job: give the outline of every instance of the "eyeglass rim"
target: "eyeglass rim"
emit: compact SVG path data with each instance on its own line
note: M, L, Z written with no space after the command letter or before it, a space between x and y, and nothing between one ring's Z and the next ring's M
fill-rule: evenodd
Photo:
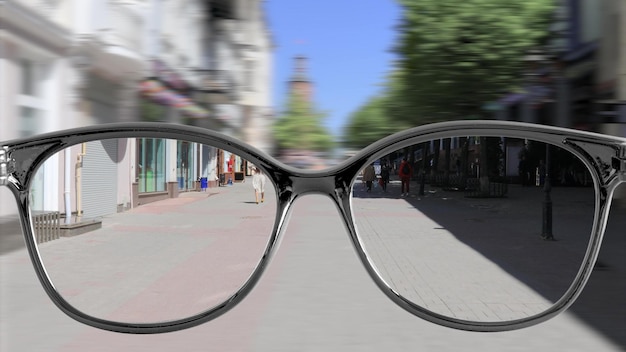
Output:
M403 132L407 139L398 138L398 143L385 146L382 142L374 143L380 146L379 150L362 163L362 168L392 151L420 142L452 137L449 128L455 129L462 125L461 129L466 132L462 136L500 137L529 139L557 146L572 153L581 160L592 176L596 196L595 203L594 221L588 247L578 273L571 285L561 298L548 309L538 314L521 319L499 322L468 321L445 316L421 307L406 299L375 277L381 277L374 269L369 273L382 291L397 304L411 313L433 323L462 330L485 332L493 332L514 330L535 325L550 319L569 308L580 294L590 276L598 254L608 219L613 193L619 184L626 181L625 175L609 174L601 176L599 160L611 162L610 155L618 155L623 165L626 158L626 138L533 124L495 121L462 121L431 125L431 127L439 127L415 137ZM587 143L596 146L602 146L609 156L585 155L591 152L589 146L580 146ZM362 247L357 250L367 270L373 269L374 265L365 264L368 260ZM360 245L358 238L354 236L353 243ZM452 133L456 138L462 135Z
M468 131L478 135L517 134L526 138L555 144L565 139L579 140L614 147L626 145L626 139L588 132L524 123L496 121L464 120L420 126L392 135L372 144L335 167L320 171L302 170L288 166L259 150L230 136L197 127L159 123L120 123L86 127L55 132L5 143L5 150L16 150L49 146L27 166L30 174L50 155L71 145L92 140L132 137L169 138L185 139L194 142L205 143L234 152L258 166L271 175L276 186L286 179L309 177L339 176L351 179L347 188L351 189L359 170L378 156L389 150L395 150L420 140L443 138L448 135L460 136L458 131ZM564 297L547 310L537 315L517 320L498 322L472 322L453 318L434 313L414 304L395 292L381 279L360 245L351 212L351 197L335 197L335 202L344 218L350 237L364 266L374 281L392 301L411 313L430 322L458 329L474 331L501 331L517 329L533 325L551 318L568 308L580 293L589 277L598 252L605 226L611 199L599 199L599 187L610 187L606 180L602 180L598 174L591 172L596 190L596 210L591 241L577 278ZM232 296L222 304L192 317L161 323L121 323L100 319L81 312L62 299L47 276L38 256L33 236L28 206L20 208L23 229L27 229L29 233L25 232L29 252L37 273L44 288L55 304L69 316L88 325L111 331L134 333L156 333L180 330L200 324L213 319L229 310L237 304L253 289L278 247L294 197L289 197L279 202L274 231L261 261L248 281ZM589 168L594 168L593 161L583 160ZM28 199L21 199L20 205L28 204ZM298 196L301 192L294 190L291 194ZM28 177L25 188L28 189Z
M248 143L234 137L212 130L194 126L160 122L122 122L80 127L50 132L29 137L10 140L0 144L0 149L25 148L55 143L61 143L60 149L70 145L93 140L123 137L117 134L122 133L136 137L156 137L155 133L165 136L170 135L185 136L190 137L189 141L207 140L229 149L234 147L248 156L265 161L271 166L282 168L296 175L314 175L319 176L324 174L335 173L344 168L346 164L350 164L375 153L384 147L421 135L432 135L439 134L444 136L448 133L462 130L473 131L473 133L492 133L496 136L498 130L522 132L531 134L536 133L558 137L575 138L598 144L610 144L626 148L626 138L592 132L559 127L522 122L489 120L459 120L427 124L410 128L387 136L367 146L353 156L347 159L340 164L324 170L304 170L285 164Z

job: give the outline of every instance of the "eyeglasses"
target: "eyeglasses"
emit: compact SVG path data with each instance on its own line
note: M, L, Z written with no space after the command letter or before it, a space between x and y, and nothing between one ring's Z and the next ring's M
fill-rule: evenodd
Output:
M320 193L329 196L337 206L357 254L370 276L385 295L410 313L439 325L473 331L500 331L522 328L547 320L569 307L582 290L596 262L615 188L626 181L626 139L566 129L512 122L458 121L423 126L401 132L374 143L338 165L318 171L302 170L282 164L259 150L228 136L196 127L154 123L114 124L68 130L5 143L0 152L0 184L7 186L16 197L27 248L40 281L52 301L70 317L97 328L126 333L159 333L189 328L220 316L241 301L258 281L278 247L294 201L305 194Z

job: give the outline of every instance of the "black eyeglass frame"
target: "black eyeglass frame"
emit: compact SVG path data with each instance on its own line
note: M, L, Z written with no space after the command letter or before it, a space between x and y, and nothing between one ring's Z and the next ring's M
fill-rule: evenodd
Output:
M286 165L257 149L232 137L203 128L163 123L119 123L71 129L3 143L0 149L0 184L8 187L16 198L26 245L37 275L44 289L55 305L73 319L96 328L125 333L145 334L170 332L192 327L214 319L234 307L249 293L260 278L278 248L290 215L291 208L296 199L306 194L316 193L329 196L338 208L356 252L367 272L384 294L405 310L427 321L455 329L488 332L514 330L537 324L551 318L567 309L579 295L590 276L600 249L614 191L622 183L626 182L626 138L617 137L568 129L516 122L463 120L425 125L394 134L372 144L339 165L320 171L303 170ZM158 138L182 140L210 145L236 154L263 170L275 187L277 199L277 213L272 234L258 266L240 289L221 304L197 315L173 321L153 323L125 323L106 320L87 315L71 306L57 291L47 275L38 252L29 206L29 188L35 171L52 155L68 147L84 142L117 138ZM428 310L406 299L395 291L381 278L359 239L351 208L351 191L359 172L367 165L383 156L408 146L432 140L462 136L501 137L528 139L555 145L576 155L587 167L593 179L596 196L594 220L589 245L582 265L574 281L562 298L546 311L526 318L500 322L472 322L445 316Z

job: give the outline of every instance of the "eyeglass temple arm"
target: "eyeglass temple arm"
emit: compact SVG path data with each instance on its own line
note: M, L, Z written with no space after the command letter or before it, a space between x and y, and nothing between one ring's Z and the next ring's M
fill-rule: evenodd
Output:
M620 155L616 158L614 158L614 162L618 165L614 165L615 169L619 171L620 175L620 178L621 182L626 182L626 142L622 147L620 153Z
M564 143L575 149L587 159L591 164L595 166L597 172L601 179L602 184L614 188L621 183L626 181L626 143L622 144L606 144L595 141L583 140L579 140L575 138L566 138Z
M8 148L9 147L5 146L0 149L0 186L5 185L8 183L9 171L9 163L10 161L8 155Z
M33 146L4 146L0 147L0 186L7 186L11 184L21 191L23 190L35 168L39 163L41 158L44 157L54 150L61 150L63 145L61 141L54 142Z

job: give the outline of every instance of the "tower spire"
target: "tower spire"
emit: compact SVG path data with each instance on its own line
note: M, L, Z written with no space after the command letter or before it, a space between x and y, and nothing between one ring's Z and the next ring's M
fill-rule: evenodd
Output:
M307 59L305 56L299 55L294 58L294 67L295 65L294 75L292 81L308 82L309 81L307 73Z
M293 75L289 83L291 92L298 95L302 98L308 101L311 101L312 95L312 82L308 79L307 65L308 61L306 57L302 55L299 55L294 58L294 70Z

